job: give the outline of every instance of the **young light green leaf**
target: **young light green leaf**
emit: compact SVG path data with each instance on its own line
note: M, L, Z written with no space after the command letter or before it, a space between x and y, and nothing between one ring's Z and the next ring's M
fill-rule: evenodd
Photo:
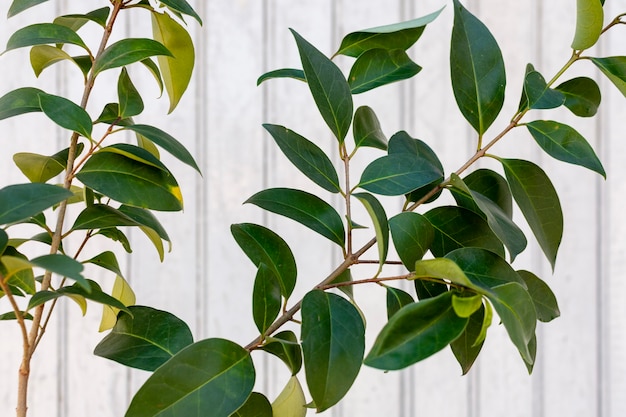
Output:
M571 46L573 50L583 50L592 47L597 41L602 33L604 16L603 10L603 6L600 0L577 0L577 11L576 28L573 40Z
M592 61L609 79L619 90L626 97L626 56L613 56L615 57L597 58L591 58Z
M197 342L183 349L154 372L134 396L124 417L141 417L163 415L176 415L192 417L228 417L243 405L252 391L255 380L255 371L249 352L233 342L223 339L212 338Z
M70 100L63 97L44 93L39 95L39 99L41 110L55 123L59 126L66 129L71 130L87 138L91 138L92 129L93 127L91 119L88 113L82 108Z
M272 406L268 399L262 394L257 392L252 392L242 407L239 408L236 412L231 415L233 417L275 417L277 416L272 414Z
M400 310L404 306L415 302L411 295L404 291L396 288L390 287L386 287L386 296L387 318L389 319Z
M352 67L348 79L352 94L359 94L373 89L385 85L410 78L417 74L422 68L410 59L405 50L389 50L381 48L369 50L360 55Z
M304 393L300 383L296 376L292 376L288 382L271 406L271 411L270 416L277 417L304 417L307 412L306 401Z
M161 3L176 11L181 13L192 17L197 20L197 21L202 26L202 21L200 17L190 4L185 0L160 0Z
M49 0L13 0L7 14L7 18L10 18L22 12L23 11L42 3L43 3Z
M405 50L411 47L421 36L426 26L437 18L443 9L443 7L437 11L425 16L415 19L399 23L366 29L351 33L345 36L338 50L335 55L341 54L353 57L357 57L366 51L377 48L384 48L390 50L396 49Z
M149 57L154 56L172 56L172 53L162 44L152 39L138 38L128 38L116 42L107 47L97 59L93 67L93 73L96 74L109 69L120 67L144 60Z
M450 60L452 85L455 98L463 116L478 133L481 137L499 114L504 102L506 79L504 63L500 49L496 41L485 25L460 4L459 0L454 0L454 22L451 45Z
M0 189L0 225L12 223L27 219L56 204L74 195L69 191L59 186L39 183L29 183L27 184L15 184Z
M49 254L30 259L31 264L39 267L63 277L69 278L75 281L86 290L90 292L91 288L88 282L82 274L83 269L84 269L82 264L74 259L62 254Z
M88 47L76 32L64 26L51 23L41 23L24 27L15 32L8 40L5 52L19 48L31 46L49 44L73 44L89 51Z
M136 304L136 296L134 291L128 282L122 276L116 275L114 283L110 296L117 300L125 306L131 306ZM99 330L101 332L112 329L114 327L118 320L119 309L105 304L103 307Z
M514 198L520 208L539 244L553 269L563 232L563 216L558 196L549 178L541 168L529 161L510 159L499 159L502 164Z
M365 327L359 311L348 301L337 295L316 290L307 293L302 302L302 345L307 384L318 412L323 411L336 404L347 392L352 385L361 367L365 346Z
M290 78L305 82L306 82L306 77L303 70L289 68L281 69L270 71L260 76L257 80L257 86L263 82L270 79L279 78Z
M358 186L373 193L390 196L407 194L440 178L440 172L428 159L415 155L394 153L374 160L366 167L361 176Z
M41 90L29 87L24 87L11 91L0 98L0 120L25 113L41 111L39 100L39 94L46 94Z
M267 124L262 125L268 131L287 158L305 175L315 183L324 189L333 193L341 191L338 176L333 164L323 151L316 145L293 131L282 126Z
M435 233L431 223L423 216L417 213L411 212L403 212L389 219L389 224L391 235L396 251L405 267L410 271L414 270L415 264L418 260L422 259L430 247L434 239Z
M351 124L353 108L352 95L348 84L342 72L333 62L297 33L291 29L299 51L302 64L309 88L316 104L323 118L340 143L343 142Z
M76 283L71 286L66 286L59 289L56 291L61 295L71 297L71 298L76 295L81 296L89 300L102 304L106 306L110 306L128 313L128 314L132 314L127 306L126 306L116 298L109 295L103 292L99 284L94 281L88 279L87 281L90 287L89 291Z
M152 27L154 39L164 45L173 54L168 56L160 55L157 58L166 89L170 102L169 113L175 109L187 88L191 79L195 61L195 52L192 39L187 30L183 27L166 13L162 13L152 12Z
M2 274L4 281L8 284L19 289L27 294L34 294L36 291L36 286L34 274L32 269L32 265L25 256L12 247L5 248L4 255L0 257L0 274Z
M139 224L133 219L113 207L103 204L95 204L88 206L79 214L70 230L89 230L102 229L121 226L139 226Z
M467 374L478 356L483 345L484 339L476 343L481 333L484 326L485 308L481 302L478 310L469 317L469 321L463 333L455 340L450 345L453 353L461 367L463 375Z
M356 193L352 195L359 200L363 204L371 218L375 231L377 242L379 257L379 269L378 274L381 271L388 254L389 240L389 226L387 217L383 207L379 201L373 196L367 193Z
M383 328L377 337L371 350L364 360L364 364L381 370L397 370L407 367L424 359L439 351L449 344L462 334L468 322L467 318L458 317L454 312L451 302L452 292L447 292L438 296L407 305L396 313Z
M556 298L553 292L545 282L529 271L521 270L522 271L517 271L526 284L529 293L534 303L537 316L537 319L543 322L548 322L560 316L560 312Z
M570 126L553 121L538 120L527 123L526 126L535 140L544 151L556 159L566 162L584 167L596 172L606 178L606 174L600 161L592 148L586 139Z
M521 278L503 258L492 252L481 248L471 247L458 249L447 254L445 258L450 260L457 264L465 276L470 280L471 284L458 283L482 294L487 294L492 288L512 282L516 282L525 288L525 283Z
M469 296L461 296L453 293L452 300L452 305L455 312L459 317L469 318L476 312L481 308L483 296L481 294L477 294Z
M266 331L276 318L280 312L281 304L281 289L279 281L273 270L263 263L260 263L254 283L252 306L254 321L260 333L264 335Z
M94 349L94 355L106 358L117 362L129 367L149 371L153 371L170 359L178 352L194 342L190 329L182 320L170 313L145 306L130 306L131 315L124 312L120 313L113 329Z
M565 96L559 91L549 88L543 76L538 72L534 68L531 64L528 64L526 70L523 92L522 101L520 108L540 109L551 109L556 108L564 104L565 100Z
M53 157L31 153L20 152L13 155L14 162L23 174L32 182L37 182L44 183L59 174L65 169L65 165Z
M580 117L591 117L596 114L601 101L601 94L597 83L593 79L586 77L577 77L562 83L555 88L565 96L565 106L576 115Z
M373 110L367 106L361 106L355 111L353 126L353 134L356 147L371 147L383 150L387 150L387 139L381 128L379 120Z
M113 272L114 274L124 277L120 267L115 254L110 251L105 251L81 263L90 263L96 265Z
M75 63L71 56L68 53L57 47L48 45L38 45L32 47L30 51L30 59L31 65L37 77L42 73L44 69L58 62L65 60Z
M302 364L302 352L296 336L292 331L284 331L271 336L266 339L266 344L260 347L260 349L277 357L283 361L289 368L292 375L296 375L300 371Z
M125 67L123 67L120 73L117 86L119 105L118 112L119 110L119 117L123 119L126 118L138 115L143 111L144 107L143 101L138 91L132 82Z
M258 267L263 263L269 267L279 279L282 295L287 299L291 294L295 286L297 274L296 264L292 251L284 240L271 230L259 225L249 223L231 224L231 233L241 248L253 263Z

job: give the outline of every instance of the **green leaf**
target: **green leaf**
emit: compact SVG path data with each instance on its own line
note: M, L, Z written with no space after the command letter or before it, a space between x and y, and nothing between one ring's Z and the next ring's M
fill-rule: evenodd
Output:
M529 161L510 159L500 159L504 169L513 196L521 210L543 251L553 268L563 233L563 216L558 196L549 178L541 168Z
M290 218L318 233L344 248L345 242L345 232L342 219L335 209L323 200L316 196L306 192L298 190L285 188L275 188L261 191L248 199L245 203L251 203L271 212Z
M323 118L340 143L343 143L351 124L353 108L352 96L349 85L341 71L333 62L292 29L290 29L296 41L307 82L315 102Z
M13 0L7 14L7 18L10 18L30 8L45 2L49 0Z
M161 54L157 58L166 89L170 102L169 112L171 113L176 107L188 87L193 71L195 59L195 53L192 39L187 30L167 14L164 13L152 12L152 27L154 39L162 44L171 52L171 56L165 56Z
M129 217L139 224L147 227L155 231L161 239L170 242L171 240L168 234L161 224L151 211L133 206L121 205L118 210L125 215Z
M306 77L303 70L289 68L281 69L270 71L260 76L257 80L257 86L263 82L270 79L279 78L290 78L305 82L306 82Z
M124 277L120 267L115 254L110 251L105 251L96 256L89 259L90 260L83 261L83 263L90 263L96 265L113 272L117 275Z
M91 119L88 113L82 108L70 100L63 97L43 93L39 95L40 106L42 111L55 123L61 127L78 133L87 138L91 138L92 129L93 127Z
M405 306L394 315L383 328L377 337L371 350L364 360L364 364L378 369L389 370L395 370L405 368L426 358L441 350L462 334L468 322L468 318L460 318L454 312L451 302L452 293L447 292L438 296Z
M64 26L50 23L41 23L24 27L18 30L9 38L5 52L19 48L31 46L49 44L71 44L76 45L88 51L87 46L76 32Z
M125 234L117 228L108 228L99 230L96 234L104 236L113 241L119 242L127 253L132 253L132 249L129 241Z
M125 417L138 417L174 415L189 417L228 417L243 405L252 391L255 379L255 372L249 352L232 342L224 339L211 338L197 342L185 348L155 371L134 396Z
M197 21L202 26L202 21L200 17L189 3L185 0L160 0L161 3L174 10L181 13L192 17L197 20Z
M69 278L75 281L86 290L90 292L91 288L88 282L82 274L83 269L83 265L79 262L65 255L59 254L49 254L30 259L30 263L46 270L50 272L58 274L59 276Z
M543 322L548 322L560 316L560 312L556 298L553 292L545 282L529 271L522 270L517 272L525 282L535 307L537 319Z
M14 311L11 311L6 313L0 314L0 321L12 320L16 320L18 318L17 317ZM22 317L26 320L33 320L33 316L31 314L22 311L21 313Z
M469 189L482 195L490 200L494 203L505 213L508 218L512 218L513 212L512 196L506 179L494 171L487 169L479 169L463 178L463 181ZM458 205L472 211L486 219L487 218L471 197L461 193L453 192L453 196Z
M129 306L132 315L123 312L119 314L117 321L111 332L95 347L94 354L117 362L129 367L149 371L153 371L170 359L178 352L187 346L193 343L193 338L190 330L184 322L170 313L149 307L139 306Z
M615 57L597 58L591 58L592 61L609 79L619 90L626 97L626 56L613 56Z
M456 101L464 117L478 133L481 137L496 118L500 111L504 102L506 79L504 63L500 49L496 41L486 26L464 8L458 0L454 0L454 24L452 34L450 60L452 85Z
M37 182L44 183L59 174L65 169L65 165L60 161L53 157L31 153L20 152L13 155L14 162L23 174L32 182Z
M371 147L383 150L387 150L387 139L382 130L378 118L372 109L367 106L361 106L355 111L353 126L353 134L356 148L363 146L364 147Z
M110 295L126 306L131 306L136 304L136 297L135 293L130 285L123 277L118 275L115 278L113 286ZM104 304L101 319L98 331L101 332L112 329L116 324L118 319L119 309Z
M9 236L8 235L4 229L0 228L0 255L2 255L7 247L8 245L9 240Z
M34 272L33 274L32 265L24 255L16 250L14 247L9 246L5 250L3 254L0 258L0 273L7 284L11 286L16 287L20 290L28 294L34 294L36 290Z
M417 213L411 212L403 212L389 219L389 225L393 242L396 250L405 267L411 272L414 268L416 261L421 260L430 247L434 239L435 233L431 223L423 216Z
M543 76L538 72L534 68L531 64L528 64L526 70L523 92L522 101L520 108L541 109L551 109L556 108L564 104L565 100L565 96L560 91L554 90L549 88Z
M391 287L386 287L386 296L387 318L389 319L400 310L404 306L415 302L411 295L406 292L402 290Z
M104 107L101 113L98 117L93 123L95 124L100 123L113 124L117 126L126 126L134 124L133 119L120 119L118 115L119 115L119 103L107 103Z
M58 47L47 45L38 45L32 47L30 51L30 59L31 65L37 77L42 73L44 69L58 62L65 60L75 63L70 55Z
M460 276L456 275L448 278L454 282L475 290L486 295L492 288L513 282L525 287L525 283L521 278L504 259L492 252L481 248L470 247L468 248L461 248L447 254L445 258L454 261L463 272L471 284L462 281Z
M296 376L292 376L281 392L272 404L272 417L305 417L307 413L307 405L303 390L299 381Z
M292 375L296 375L300 371L302 364L302 352L296 336L292 331L287 330L276 334L266 339L266 344L260 347L260 349L277 357L283 361L289 368Z
M360 180L358 186L373 193L384 195L402 195L408 193L431 183L440 178L440 172L428 159L415 155L395 153L374 160L368 165L363 172Z
M291 294L295 286L297 274L296 263L290 248L284 240L271 230L259 225L247 223L231 225L231 233L241 248L253 263L258 267L263 263L273 271L278 278L280 283L282 295L287 299Z
M256 392L252 392L242 407L239 408L236 412L231 415L233 417L273 417L272 410L272 406L268 399L262 394Z
M124 204L156 210L167 211L177 211L182 210L183 206L182 196L177 182L169 172L116 153L108 151L104 148L91 156L76 176L86 186Z
M479 338L482 330L485 316L485 308L481 302L480 309L470 316L468 324L462 334L450 344L453 353L461 367L463 375L467 374L478 356L483 345L483 340L476 344L477 339Z
M281 306L281 289L279 281L273 270L263 263L260 263L255 280L252 298L253 298L252 308L254 321L260 333L264 335L266 331L278 316Z
M482 305L482 295L478 294L470 295L463 295L453 294L452 299L452 305L454 310L456 314L460 317L470 318L475 312L479 310Z
M324 411L337 403L346 394L356 378L360 369L365 347L365 329L363 321L359 312L352 304L340 296L317 290L307 293L302 302L302 345L307 383L316 408L318 412Z
M133 219L113 207L103 204L95 204L88 206L79 214L70 230L89 230L102 229L121 226L138 226L139 224Z
M565 106L576 115L580 117L591 117L596 114L601 101L601 92L595 80L587 77L577 77L562 83L555 88L565 96Z
M335 278L329 284L349 283L353 281L351 270L348 268L341 273ZM354 296L353 285L342 285L337 288L348 296L352 300L354 300Z
M156 81L159 87L161 95L163 93L164 85L163 79L159 68L157 64L150 58L145 59L140 61L148 70L152 74Z
M369 50L360 55L352 67L348 78L350 87L352 94L357 94L365 92L384 85L403 80L408 79L419 73L422 68L410 59L405 50L390 50L380 48Z
M193 168L200 173L200 169L193 157L185 147L183 144L167 133L153 126L138 124L132 124L125 127L125 128L145 137L168 152L182 162Z
M427 25L436 19L443 9L443 8L433 13L416 19L399 23L366 29L351 33L345 36L338 50L335 55L341 54L353 57L358 57L365 51L377 48L384 48L389 50L396 49L405 50L409 48L419 39Z
M577 0L577 14L575 35L571 45L572 49L577 50L583 50L592 47L597 41L602 33L604 16L603 10L603 6L600 0Z
M282 126L267 124L262 125L271 135L287 158L292 162L294 166L315 183L324 189L333 193L338 193L341 189L337 173L331 161L319 147L305 138L294 132Z
M16 222L27 219L56 204L72 196L71 192L59 186L37 183L30 183L28 184L15 184L0 189L0 225Z
M125 67L123 67L120 73L117 86L119 103L119 117L123 119L126 118L138 115L144 110L144 104L142 98L132 82Z
M553 121L538 120L527 123L526 125L532 136L543 150L551 156L559 160L584 167L596 172L606 178L606 174L600 161L592 148L585 138L570 126Z
M34 88L27 87L14 90L0 97L0 120L26 113L33 112L37 112L41 111L39 100L39 94L46 94L41 90Z
M87 299L104 305L113 307L131 314L130 310L121 302L117 299L103 292L99 284L94 281L88 279L87 282L90 288L89 292L82 286L76 283L71 286L66 286L61 288L56 291L59 295L71 297L77 295L81 296ZM29 309L35 306L29 305Z
M434 256L441 257L450 252L458 248L467 247L480 247L494 252L503 257L504 251L501 241L493 232L486 221L478 215L462 207L442 206L431 210L424 214L434 228L435 236L430 249Z
M359 200L366 209L373 223L375 231L379 256L379 267L378 274L381 271L388 254L389 240L389 226L387 217L383 207L379 201L373 196L367 193L356 193L352 195Z
M154 56L172 56L172 53L162 44L152 39L140 38L131 38L127 39L123 39L112 44L105 49L95 62L93 68L93 73L96 74L109 69L120 67L144 60L149 57Z
M103 28L106 28L106 24L111 10L109 7L105 7L83 14L72 14L60 16L54 19L53 23L65 26L75 31L81 28L85 24L90 21L94 22Z

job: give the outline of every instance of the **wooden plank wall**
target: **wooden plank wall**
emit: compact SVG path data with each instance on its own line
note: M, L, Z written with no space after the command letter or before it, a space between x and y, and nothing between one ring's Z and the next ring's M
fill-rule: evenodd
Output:
M461 165L474 148L471 132L455 107L447 65L452 13L451 3L438 0L298 0L195 0L194 4L206 24L200 29L191 24L197 48L197 70L189 92L173 115L164 119L168 104L150 102L159 93L146 73L132 69L140 89L147 97L149 111L140 119L174 133L196 157L204 173L202 177L174 162L173 169L183 187L185 213L159 215L172 237L173 249L162 264L144 236L130 235L136 249L131 258L119 253L140 303L171 311L189 323L196 338L227 337L245 345L254 335L249 295L255 271L230 236L229 225L238 222L260 222L273 228L292 245L299 267L299 284L293 298L301 296L334 266L339 257L325 241L286 221L241 204L249 195L269 186L299 187L317 192L284 158L261 127L264 122L287 125L332 152L333 141L316 110L305 85L291 80L274 80L256 88L256 77L270 69L300 66L289 26L329 55L336 49L342 36L351 31L426 15L448 3L440 18L427 28L422 40L410 52L424 69L413 81L359 96L356 103L374 107L388 136L401 129L426 141L437 151L448 171ZM588 171L556 162L542 155L528 134L520 130L494 149L495 154L538 161L553 178L565 210L566 229L559 260L553 275L534 242L516 264L548 279L560 302L562 317L538 329L539 351L535 372L530 377L501 326L494 325L476 367L464 378L448 349L406 371L384 373L364 367L351 393L326 416L550 417L554 416L615 417L626 415L625 317L626 225L623 214L626 166L626 140L623 125L626 115L625 98L605 80L601 81L604 105L595 120L576 119L563 111L544 116L570 123L590 139L607 168L607 182ZM35 361L29 413L30 417L121 417L130 398L146 376L90 354L102 335L97 332L100 310L93 305L84 319L72 303L62 303ZM525 65L531 62L548 77L568 59L576 2L564 0L514 2L466 0L465 5L489 26L503 50L508 76L507 103L493 130L505 125L516 108ZM3 121L0 130L0 187L23 179L10 158L16 151L53 152L66 138L64 131L50 131L42 115L27 115ZM36 79L25 69L28 51L15 51L0 57L0 95L21 86L32 85L76 97L75 69L61 65ZM19 350L17 328L9 323L0 324L0 416L13 414ZM11 33L24 24L49 21L54 14L82 11L95 6L67 0L54 0L0 25L0 45L4 45ZM357 288L356 297L368 317L368 345L384 321L384 292L377 288ZM274 398L288 377L281 364L256 354L259 387ZM624 29L616 28L592 53L605 56L624 54ZM126 35L139 36L148 33L150 27L135 18L124 22ZM625 0L607 0L606 10L609 17L626 10ZM93 116L112 93L105 88L89 109ZM589 63L576 66L573 73L599 76ZM113 278L95 271L92 276L110 289ZM9 1L0 4L0 15L5 15ZM398 202L389 202L388 210L399 209ZM337 60L346 69L348 60Z

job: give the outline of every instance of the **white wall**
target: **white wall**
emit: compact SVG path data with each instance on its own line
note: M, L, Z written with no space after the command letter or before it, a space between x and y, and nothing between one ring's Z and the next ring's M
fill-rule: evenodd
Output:
M358 97L358 103L374 107L388 136L401 128L429 143L439 154L448 172L468 158L474 146L471 132L457 110L450 87L447 65L452 13L451 2L394 0L260 0L194 1L205 23L200 30L191 22L197 49L197 71L188 93L173 116L164 117L168 105L162 100L138 119L173 133L194 153L204 174L203 178L177 163L170 164L184 191L185 213L158 215L172 237L173 250L162 264L144 236L132 235L136 250L130 258L119 252L140 303L171 311L188 322L197 339L220 336L245 344L255 337L249 297L255 271L229 234L229 225L236 222L261 222L273 228L291 244L298 263L299 283L295 296L303 294L337 263L338 256L323 239L314 237L298 225L240 204L253 193L270 186L311 187L305 179L289 165L260 125L265 122L287 125L332 151L333 143L304 85L291 80L274 80L256 88L256 78L266 70L299 66L296 47L288 30L290 26L327 54L335 51L342 36L351 31L424 15L450 3L410 52L424 69L413 81L392 86ZM477 366L464 378L448 349L406 371L385 373L364 368L350 394L327 416L550 417L556 416L615 417L626 415L626 363L622 360L626 337L624 296L626 292L626 223L622 211L626 152L623 123L626 113L624 97L585 62L572 71L599 77L604 100L599 116L592 120L576 119L563 110L544 116L570 123L590 140L607 168L607 182L584 169L552 161L542 154L526 132L515 132L492 151L500 155L530 159L540 163L553 178L565 212L565 235L554 275L532 240L516 266L532 270L546 279L558 296L562 317L539 328L539 358L531 377L501 326L493 325ZM90 354L102 335L97 333L100 309L92 305L85 319L71 302L62 303L35 358L29 415L33 417L122 416L131 395L147 376ZM508 68L507 104L492 130L505 125L517 106L524 68L528 61L548 77L566 61L573 31L575 2L563 0L514 2L467 0L464 4L487 24L500 44ZM10 161L15 151L54 152L67 137L63 131L50 132L42 117L27 115L0 122L0 186L25 180ZM75 69L62 65L43 74L38 82L24 69L28 58L26 49L0 56L0 95L21 86L39 85L52 92L75 94ZM20 348L17 327L8 322L0 324L0 416L12 416ZM49 21L56 13L77 12L67 4L96 8L94 4L56 0L0 24L0 46L18 28L30 23ZM384 321L384 294L380 289L357 289L356 295L368 316L368 344ZM259 388L273 398L287 378L280 364L256 355ZM624 29L619 27L590 52L599 56L624 55ZM124 22L126 34L140 36L150 29L144 22ZM607 0L607 17L626 11L626 0ZM138 82L148 102L158 94L151 78ZM106 289L112 285L112 277L94 275ZM0 15L5 15L9 1L0 4ZM108 90L95 98L103 103ZM8 310L5 300L0 300L3 311ZM89 109L96 116L97 106Z

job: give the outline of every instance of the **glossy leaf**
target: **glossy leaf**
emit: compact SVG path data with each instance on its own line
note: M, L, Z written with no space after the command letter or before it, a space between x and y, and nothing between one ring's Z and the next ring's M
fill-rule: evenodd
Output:
M39 100L39 94L46 94L41 90L29 87L24 87L11 91L0 98L0 120L25 113L41 111Z
M129 76L126 68L122 68L118 80L117 91L118 89L119 111L119 117L123 119L126 118L138 115L143 111L144 107L143 101L140 95Z
M468 318L472 316L482 305L482 295L478 294L466 296L461 296L453 293L452 300L452 305L455 312L459 317L463 317Z
M143 226L147 227L155 231L161 239L170 242L171 240L168 234L159 221L151 211L133 206L121 205L118 210L125 215L129 217L139 224Z
M577 14L575 35L571 47L575 50L583 50L592 47L597 41L602 33L604 16L602 3L598 0L577 0Z
M89 21L91 21L97 24L103 28L105 28L111 9L108 7L103 7L84 14L72 14L60 16L54 19L53 23L62 25L68 27L73 30L76 31Z
M484 294L493 288L514 282L525 288L525 283L521 278L504 259L490 251L481 248L472 247L468 248L461 248L447 254L445 258L454 261L459 267L472 284L465 283L460 280L460 276L449 277L448 279Z
M396 250L405 267L410 271L414 270L415 262L423 258L433 242L435 234L434 230L430 222L423 216L417 213L411 212L403 212L389 219L389 225L393 242Z
M128 38L116 42L107 47L98 58L94 64L92 73L96 74L109 69L120 67L141 61L152 56L172 56L172 53L162 44L152 39L138 38Z
M70 230L88 230L108 228L122 226L138 226L139 224L133 219L113 207L103 204L95 204L88 206L79 214Z
M453 353L461 367L463 375L467 374L471 368L479 354L483 345L483 340L476 344L477 339L478 339L483 328L485 313L485 308L481 303L481 307L475 313L470 316L467 326L461 335L450 344Z
M353 132L355 144L356 147L370 147L387 150L387 139L382 131L379 120L373 110L367 106L361 106L355 111L353 126Z
M260 333L264 334L277 317L280 312L281 306L281 290L279 281L275 273L267 266L263 263L260 263L254 283L252 308L254 321Z
M124 312L120 313L116 323L111 332L95 347L94 354L117 362L129 367L150 371L154 371L181 350L193 342L193 338L190 330L184 322L170 313L149 307L139 306L130 306L132 316Z
M18 288L27 294L34 294L36 290L35 277L32 269L32 265L25 256L10 246L9 248L5 249L3 256L0 257L0 273L7 284Z
M454 0L454 22L451 45L450 60L452 85L455 98L463 116L478 133L481 137L496 118L503 106L506 81L505 70L501 52L496 41L485 25L463 7L458 0Z
M432 182L440 178L440 172L430 161L425 158L414 155L394 153L375 160L368 165L363 172L360 180L358 186L373 193L384 195L401 195L406 194Z
M302 364L302 352L296 336L292 331L287 330L287 331L280 332L266 339L266 344L260 347L260 349L277 357L283 361L289 368L292 375L296 375L300 371Z
M270 415L274 417L303 417L307 414L306 401L303 390L299 381L296 376L292 376L288 382L271 406L271 411Z
M152 12L152 27L154 39L162 44L171 52L172 56L160 55L157 58L166 89L170 102L169 113L174 110L188 87L194 67L195 57L195 52L192 39L187 30L166 13L162 13ZM174 0L175 3L184 2L184 0ZM194 17L199 18L196 13Z
M548 322L560 316L560 312L556 298L550 287L545 282L529 271L521 270L522 271L517 271L526 284L529 293L533 301L537 315L537 319L543 322Z
M307 384L318 412L323 411L334 405L346 394L356 378L360 369L365 347L365 329L363 321L359 312L350 302L337 295L316 290L307 293L302 302L302 345Z
M348 268L337 276L334 280L332 280L329 284L349 283L353 281L351 270ZM337 288L348 296L352 300L354 300L354 296L353 285L342 285Z
M318 233L342 247L345 245L345 231L342 219L335 209L323 200L312 194L299 190L283 188L274 188L261 191L248 199L245 203L251 203L271 212L290 218Z
M536 120L525 125L533 137L542 149L551 156L558 160L585 167L600 174L606 179L606 174L600 161L592 148L585 138L570 126L554 121Z
M37 77L42 73L44 69L58 62L66 60L75 63L71 56L68 53L57 47L48 45L38 45L32 47L30 51L30 59L31 65Z
M626 97L626 56L612 56L614 57L598 58L591 58L592 62L600 69L619 90Z
M333 193L341 191L338 176L333 164L325 153L316 145L293 131L281 126L276 125L264 124L263 126L271 135L287 158L292 162L294 166L315 183L324 189Z
M73 280L89 292L91 288L88 282L82 274L83 269L83 265L79 262L65 255L59 254L49 254L30 259L30 263L35 266L42 268L48 271Z
M186 347L154 372L134 396L125 417L142 417L162 415L179 415L189 417L228 417L243 405L252 391L255 379L255 372L249 352L232 342L224 339L213 338L200 341Z
M295 286L297 273L296 264L291 250L285 241L279 236L271 230L259 225L247 223L231 225L231 233L243 251L258 268L263 263L272 270L279 279L282 294L286 299L290 296Z
M593 79L586 77L577 77L564 82L555 88L565 96L565 106L576 115L582 117L591 117L596 114L601 101L601 93L597 83Z
M531 64L528 64L526 70L521 107L521 108L540 109L551 109L556 108L564 104L565 100L565 96L559 91L549 88L543 76L538 72L534 68Z
M501 159L512 194L528 223L543 251L553 268L563 233L563 216L558 196L549 178L541 168L529 161L510 159Z
M10 18L30 8L45 2L49 0L13 0L7 14L7 18Z
M31 46L49 44L72 44L88 50L87 46L76 32L64 26L51 23L41 23L27 26L18 30L9 38L5 52L19 48Z
M12 320L16 320L18 318L17 317L14 311L11 311L6 313L0 314L0 321ZM21 315L24 319L25 320L33 320L33 316L31 314L21 311ZM0 294L2 294L1 290Z
M389 319L400 310L404 306L415 302L411 295L404 291L396 288L390 287L386 287L386 296L387 318Z
M124 204L156 210L169 211L178 211L183 209L182 196L178 184L169 172L116 153L100 150L91 156L76 176L86 186Z
M379 272L381 271L388 254L389 240L389 226L387 217L383 207L379 201L375 197L370 194L364 193L356 193L352 195L361 202L370 216L375 230L379 257Z
M31 153L20 152L13 155L13 159L16 165L25 176L32 182L39 182L44 183L59 174L65 169L65 165L53 157Z
M56 291L59 295L71 297L75 295L81 296L87 299L104 305L113 307L131 314L130 310L121 302L117 299L103 292L100 286L94 281L88 279L87 281L90 287L90 291L85 290L82 286L75 284L71 286L66 286L61 288ZM33 307L29 305L29 309Z
M113 241L119 242L127 253L132 253L132 249L130 245L129 241L125 234L117 228L108 228L106 229L101 229L95 234L104 236Z
M160 70L157 64L150 58L145 59L140 61L148 71L152 74L156 81L159 87L160 92L162 95L164 88L164 84L162 75Z
M242 407L237 410L237 411L230 416L235 417L273 417L272 410L272 406L268 399L262 394L256 392L252 392Z
M487 169L479 169L463 178L463 181L469 189L482 195L490 200L494 203L505 213L507 217L512 218L513 212L512 196L506 179L494 171ZM462 193L453 192L453 196L458 205L466 208L480 215L486 219L486 217L482 211L471 198Z
M341 70L328 58L292 29L291 31L296 41L307 82L315 102L324 120L339 142L343 143L352 121L353 106L350 88Z
M406 52L398 49L392 50L379 48L366 51L358 57L352 67L348 78L350 87L352 94L357 94L365 92L384 85L410 78L417 74L422 68L410 59Z
M136 304L136 296L132 288L126 280L122 276L117 275L111 292L111 296L126 306L131 306ZM103 310L99 330L100 332L108 330L113 328L117 322L118 318L119 309L105 304L103 306Z
M0 255L2 255L7 247L8 245L9 240L9 236L8 235L4 229L0 228Z
M72 196L71 192L59 186L37 183L29 183L27 184L14 184L0 189L0 225L12 223L27 219L56 204Z
M306 82L306 77L303 70L299 69L286 68L270 71L260 76L257 80L257 86L267 80L277 78L286 78L297 79L295 80Z
M345 36L338 50L335 55L343 54L348 56L357 57L366 51L377 48L396 49L405 50L409 48L419 39L427 25L436 19L443 9L419 18L399 23L366 29L351 33Z
M202 21L200 17L190 4L185 0L160 0L161 3L167 6L171 9L181 13L182 14L190 16L197 20L198 23L202 25Z
M462 334L468 322L468 318L460 318L454 312L451 302L452 293L447 292L438 296L407 305L400 310L391 318L378 335L371 350L364 360L364 364L381 370L395 370L405 368L426 358L441 350Z
M40 94L39 98L41 110L54 122L61 127L78 133L87 138L91 138L92 129L93 125L89 114L82 108L70 100L63 97L47 94Z
M118 275L123 277L124 274L122 272L116 257L115 253L109 251L105 251L83 262L84 263L90 263L99 266L112 272Z

